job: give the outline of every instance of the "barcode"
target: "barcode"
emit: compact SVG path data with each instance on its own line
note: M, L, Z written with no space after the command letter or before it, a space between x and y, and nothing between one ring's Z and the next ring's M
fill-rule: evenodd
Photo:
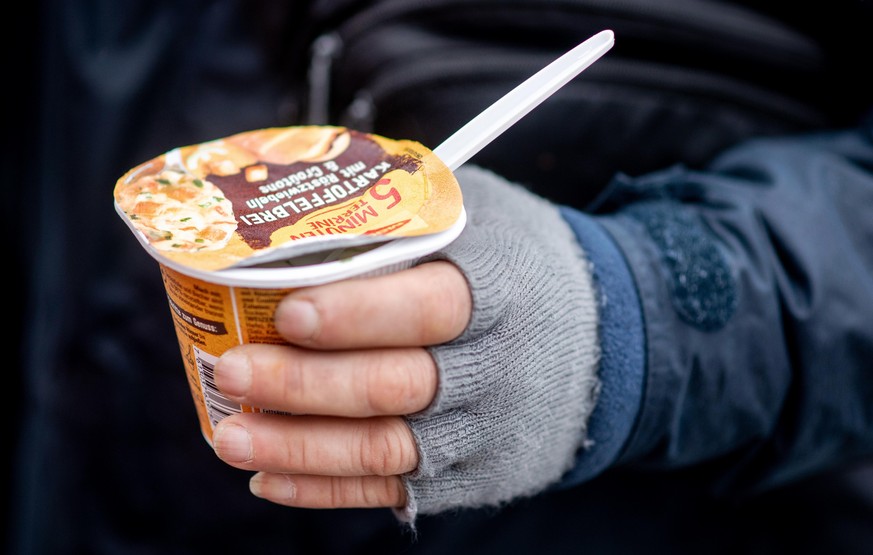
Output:
M214 366L219 358L199 349L195 346L194 351L208 417L213 430L219 421L228 416L242 412L242 406L222 395L215 384L214 375Z

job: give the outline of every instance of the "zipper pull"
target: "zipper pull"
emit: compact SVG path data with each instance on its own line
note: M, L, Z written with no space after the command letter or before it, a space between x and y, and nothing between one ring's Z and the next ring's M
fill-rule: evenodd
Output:
M312 45L308 79L309 90L306 121L313 125L328 125L329 115L331 71L334 60L338 57L342 47L342 40L336 32L323 34L316 38Z

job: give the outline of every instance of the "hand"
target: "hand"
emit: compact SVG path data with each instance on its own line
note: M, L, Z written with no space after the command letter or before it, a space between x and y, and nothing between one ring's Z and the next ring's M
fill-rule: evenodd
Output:
M293 414L242 414L226 418L217 427L213 440L218 457L239 468L258 471L250 485L255 494L275 502L296 507L392 507L400 520L414 525L417 515L461 508L498 507L516 498L535 495L561 480L586 445L587 422L600 391L597 370L599 355L597 302L589 262L556 206L491 173L471 166L457 170L469 219L460 236L416 268L377 278L351 280L295 291L280 303L275 316L276 329L291 345L246 345L227 351L216 367L218 387L241 403Z
M289 413L293 415L243 413L223 419L215 429L213 442L218 457L236 468L257 471L249 486L255 495L282 505L313 508L402 507L408 499L400 476L417 468L419 455L413 434L403 416L425 410L435 398L439 375L432 356L423 347L447 342L461 335L471 318L471 294L465 278L453 264L439 260L386 276L351 280L293 291L278 305L275 316L276 330L289 342L289 346L248 344L229 350L216 364L216 383L223 392L240 403Z

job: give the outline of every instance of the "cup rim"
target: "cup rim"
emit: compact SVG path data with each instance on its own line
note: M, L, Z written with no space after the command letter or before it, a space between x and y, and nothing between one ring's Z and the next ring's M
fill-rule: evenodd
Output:
M458 237L466 225L466 211L462 205L459 216L452 226L442 231L424 235L392 239L370 250L334 261L304 266L272 268L255 267L245 268L232 268L214 271L198 270L166 258L148 244L147 240L138 233L137 237L152 257L156 259L160 264L184 275L220 285L256 288L283 288L315 285L345 279L407 262L411 263L446 246Z

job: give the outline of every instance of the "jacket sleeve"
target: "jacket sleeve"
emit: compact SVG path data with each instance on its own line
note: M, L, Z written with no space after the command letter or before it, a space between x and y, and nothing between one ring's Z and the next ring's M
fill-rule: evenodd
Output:
M605 341L601 369L606 399L625 399L624 410L602 410L592 428L627 429L604 442L584 452L563 485L579 482L613 464L672 469L705 463L716 471L715 489L748 490L771 487L873 453L873 132L869 129L747 142L723 154L703 172L679 167L639 178L616 178L590 216L565 208L564 213L583 245L591 242L592 229L605 230L626 263L626 269L600 280L601 296L613 300L623 289L626 308L603 312L602 327L624 330L624 340ZM592 258L595 271L610 259L594 251ZM629 274L631 287L614 277ZM616 328L615 318L626 320Z

